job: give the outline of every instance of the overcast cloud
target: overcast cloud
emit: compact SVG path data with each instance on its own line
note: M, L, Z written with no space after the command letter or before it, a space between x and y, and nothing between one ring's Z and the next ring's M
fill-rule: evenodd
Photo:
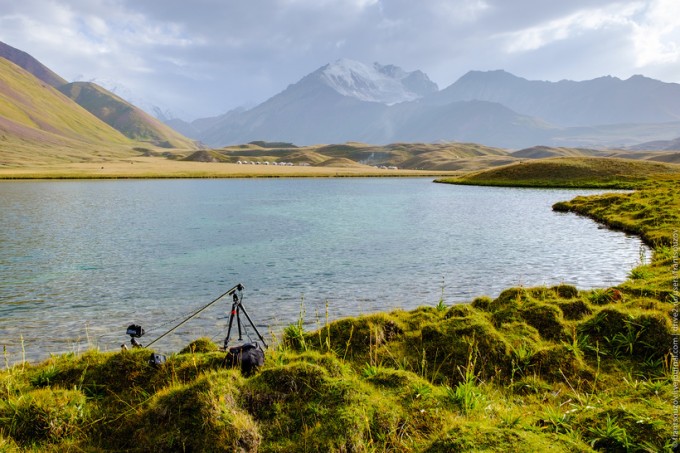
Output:
M217 115L236 107L262 102L312 71L339 58L398 65L407 70L421 69L443 89L469 70L504 69L524 78L540 80L584 80L606 75L626 78L639 73L668 82L680 82L680 0L617 1L599 0L188 0L0 0L0 40L29 53L68 80L93 80L143 106L158 105L185 119Z

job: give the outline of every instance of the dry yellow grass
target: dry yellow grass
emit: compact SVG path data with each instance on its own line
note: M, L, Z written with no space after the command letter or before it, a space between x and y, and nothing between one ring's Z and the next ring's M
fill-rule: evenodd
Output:
M22 167L0 168L0 179L68 179L91 178L215 178L282 177L325 177L394 176L434 176L455 175L455 172L403 170L387 170L370 167L322 167L246 165L219 163L176 161L158 157L131 157L124 159L104 159L92 162L74 162L54 163Z

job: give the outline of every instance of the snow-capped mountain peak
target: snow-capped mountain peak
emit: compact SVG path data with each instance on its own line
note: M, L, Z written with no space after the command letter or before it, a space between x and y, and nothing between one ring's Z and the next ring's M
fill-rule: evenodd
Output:
M355 98L364 101L377 102L389 105L407 101L411 101L422 97L427 94L438 91L437 85L433 82L421 71L406 72L402 68L392 65L382 65L375 63L370 66L360 62L348 59L340 59L323 67L319 70L321 80L327 85L342 95Z

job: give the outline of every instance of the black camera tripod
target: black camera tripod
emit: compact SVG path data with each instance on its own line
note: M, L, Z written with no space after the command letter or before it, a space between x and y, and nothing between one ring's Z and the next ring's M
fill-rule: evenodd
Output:
M234 317L236 317L239 335L238 341L242 341L242 323L240 317L240 313L242 310L251 326L257 334L264 347L268 347L264 339L250 318L242 304L242 293L244 286L239 283L190 315L186 318L148 344L147 348L159 340L172 332L182 325L195 317L200 313L224 297L229 295L233 297L233 302L230 315L229 328L224 343L224 349L227 349L233 323ZM127 334L131 336L131 342L134 347L139 347L143 346L135 339L144 335L144 330L141 326L132 324L128 327Z
M234 318L236 322L238 330L238 341L243 341L242 336L242 324L240 316L241 310L246 317L251 327L253 328L262 344L266 347L268 346L264 339L252 321L247 312L242 304L242 295L243 285L239 284L227 294L232 295L233 301L230 314L228 330L224 342L224 350L228 350L228 344L230 339Z

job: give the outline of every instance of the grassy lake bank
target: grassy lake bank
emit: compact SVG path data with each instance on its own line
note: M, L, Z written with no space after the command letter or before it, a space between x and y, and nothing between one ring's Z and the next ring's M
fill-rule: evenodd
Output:
M440 179L436 182L455 184L493 186L551 188L637 189L643 187L652 180L667 177L680 175L680 165L648 161L614 158L582 157L563 157L524 161L491 169L467 173L459 176Z
M580 213L612 227L640 235L655 251L650 260L642 256L627 281L615 287L583 291L568 285L508 288L495 298L481 295L467 304L431 306L322 323L317 331L305 331L301 323L289 326L268 351L264 367L250 378L223 366L224 355L208 340L197 340L158 368L148 365L149 349L104 353L94 349L81 355L65 354L38 364L6 364L0 375L0 451L322 451L397 451L430 452L467 451L672 451L676 430L673 417L677 364L671 355L677 314L677 239L680 228L680 177L669 174L635 177L635 192L582 197L556 204L553 209Z

